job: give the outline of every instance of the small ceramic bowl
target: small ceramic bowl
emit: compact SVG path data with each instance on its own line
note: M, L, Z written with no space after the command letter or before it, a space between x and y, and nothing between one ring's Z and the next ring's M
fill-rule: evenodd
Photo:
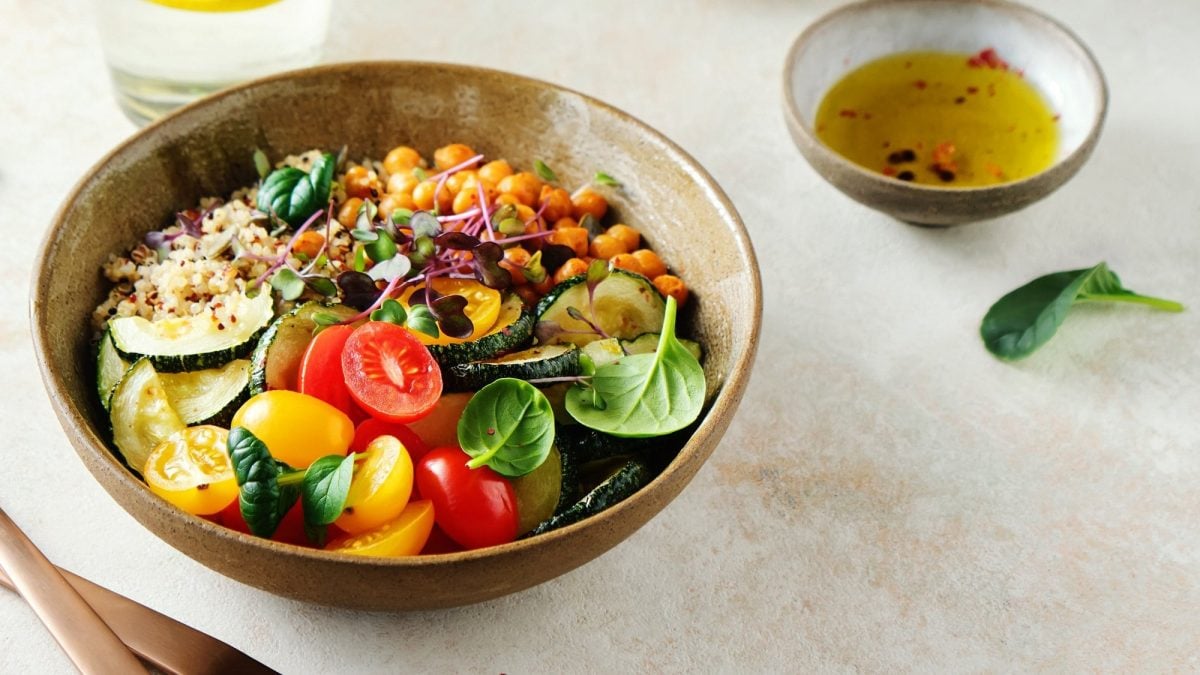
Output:
M481 601L524 589L564 573L592 559L625 539L679 494L714 449L731 420L750 376L761 319L760 276L748 235L732 205L710 176L675 144L637 120L589 97L549 84L491 70L436 64L378 62L334 65L283 74L229 89L182 109L140 131L90 169L64 201L49 230L33 280L31 316L37 357L56 415L86 466L119 504L161 539L220 573L277 594L325 604L364 609L402 610L447 607ZM611 205L620 219L636 228L688 282L694 299L681 314L681 330L705 344L704 368L711 398L693 434L664 471L635 495L589 519L547 534L501 546L453 554L385 559L307 549L248 536L183 512L151 493L107 448L107 418L95 396L90 314L108 289L99 269L109 255L124 251L204 195L224 195L257 179L251 156L257 146L275 158L313 148L348 148L348 157L383 157L394 145L411 144L428 157L436 147L457 141L525 168L545 159L566 185L581 185L600 169L622 180L623 188L611 192ZM638 552L651 565L654 551Z
M867 0L840 8L818 20L799 36L788 53L784 75L785 114L789 130L801 152L822 177L856 201L915 224L947 226L996 217L1022 208L1048 195L1075 174L1095 147L1107 109L1107 89L1103 75L1091 52L1069 30L1049 17L1023 6L999 0ZM816 138L813 122L819 105L826 92L847 73L872 60L897 53L917 51L976 53L991 46L1041 92L1059 118L1060 143L1057 158L1049 168L1031 177L994 186L967 188L948 188L914 184L883 176L845 159Z

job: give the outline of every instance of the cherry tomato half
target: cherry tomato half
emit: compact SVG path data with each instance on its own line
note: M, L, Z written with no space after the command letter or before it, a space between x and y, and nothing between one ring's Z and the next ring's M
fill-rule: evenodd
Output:
M423 548L434 525L434 509L428 499L408 504L396 518L370 531L359 534L336 538L330 541L325 549L373 557L392 557L417 555Z
M188 428L173 434L154 448L143 468L143 475L151 491L189 513L200 515L209 515L219 513L232 502L237 502L239 490L227 448L228 431L219 427L204 425Z
M509 481L486 466L471 470L466 465L471 458L458 447L442 447L431 450L416 466L416 481L422 497L433 502L436 524L453 540L468 549L481 548L513 541L517 535L518 519L515 493Z
M433 290L442 295L460 295L468 301L463 311L466 317L470 319L474 327L472 334L465 338L455 338L443 334L435 338L419 332L413 334L425 345L441 345L462 343L478 339L489 332L496 322L500 312L502 301L501 293L474 280L439 277L433 280ZM425 286L411 286L401 295L400 301L406 308L410 306L409 300L416 291Z
M394 436L385 435L377 438L368 445L361 461L356 461L343 513L336 520L336 525L346 532L353 534L364 533L379 527L399 516L409 501L412 492L413 474L413 463L403 444Z
M353 421L359 421L367 416L354 402L347 387L342 367L342 354L347 341L355 329L348 325L334 325L324 329L311 340L301 361L298 377L298 390L302 393L318 398L346 413Z
M348 388L353 399L374 417L392 422L403 423L418 419L428 413L437 402L442 390L442 380L439 367L427 349L406 328L386 322L372 321L357 328L349 338L342 355L342 365Z

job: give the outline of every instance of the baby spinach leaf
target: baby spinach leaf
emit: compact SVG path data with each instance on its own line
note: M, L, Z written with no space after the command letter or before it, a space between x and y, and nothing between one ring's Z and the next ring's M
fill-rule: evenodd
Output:
M489 384L477 392L468 403L459 421L457 431L460 447L472 457L467 466L473 469L486 465L502 475L516 477L532 472L546 460L554 440L554 419L552 407L544 394L530 383L514 378L501 378Z
M570 415L585 426L620 437L633 438L662 436L684 428L699 416L704 402L706 383L703 370L695 356L684 347L675 336L677 305L674 298L668 297L661 335L655 352L623 357L616 361L596 368L590 386L574 386L567 393L564 406Z
M334 169L336 162L330 154L324 154L316 160L308 173L293 167L283 167L272 172L265 178L258 192L257 203L259 210L272 214L294 227L300 225L317 210L325 207L329 200Z
M1119 277L1102 262L1090 268L1054 273L1040 277L1005 295L990 308L981 323L980 332L986 347L992 354L1003 360L1017 360L1027 357L1051 339L1074 305L1086 302L1123 302L1143 304L1166 311L1181 312L1184 306L1176 302L1140 295L1123 287Z
M289 468L272 457L264 443L248 430L242 427L233 427L228 438L228 448L235 474L239 487L239 504L243 518L251 532L257 536L268 537L273 535L283 517L295 502L300 493L295 487L281 485L279 479Z
M351 453L347 456L333 455L322 457L313 462L305 472L301 486L302 507L304 512L305 523L311 526L321 526L330 524L339 517L345 507L354 467L355 453Z

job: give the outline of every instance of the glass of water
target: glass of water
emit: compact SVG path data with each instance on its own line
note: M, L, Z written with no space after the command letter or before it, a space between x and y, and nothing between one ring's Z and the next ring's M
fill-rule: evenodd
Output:
M231 84L283 70L311 65L319 61L329 21L332 0L93 0L102 44L121 109L140 126L179 106Z

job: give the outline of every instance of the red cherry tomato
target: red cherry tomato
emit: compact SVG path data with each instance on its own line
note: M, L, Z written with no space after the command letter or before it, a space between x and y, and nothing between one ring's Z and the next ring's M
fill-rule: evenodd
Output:
M451 553L463 551L463 547L458 544L453 540L440 528L435 525L432 530L429 537L421 551L420 555L427 555Z
M297 387L300 392L316 397L346 413L356 423L370 416L353 401L346 383L346 379L343 373L342 356L346 342L354 331L354 327L347 325L334 325L326 328L316 335L309 344L302 358L298 374Z
M442 383L440 369L427 349L406 328L386 322L371 321L355 329L347 341L342 356L342 368L351 397L374 417L390 422L405 423L419 419L431 411L441 395Z
M518 520L515 494L509 481L486 466L478 469L469 469L466 465L471 458L458 447L441 447L429 451L416 466L416 482L422 497L433 501L436 524L453 540L467 549L481 548L511 542L517 536Z
M298 500L283 518L271 539L274 541L312 548L317 546L309 540L305 531L303 510L301 504ZM252 534L241 514L239 500L235 500L220 513L220 523L226 527L247 534ZM330 528L332 537L334 529Z
M356 426L355 436L350 445L350 450L356 452L363 452L375 438L384 435L390 435L396 437L404 445L415 465L430 449L418 435L406 426L401 424L392 423L372 418L368 418Z

